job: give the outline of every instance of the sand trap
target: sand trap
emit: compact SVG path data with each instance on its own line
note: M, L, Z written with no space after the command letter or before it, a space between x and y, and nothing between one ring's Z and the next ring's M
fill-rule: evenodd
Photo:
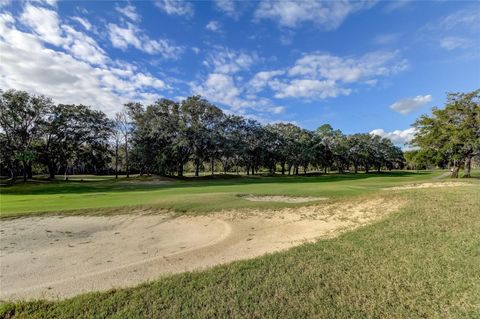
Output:
M106 290L115 287L126 287L157 278L162 275L204 268L236 260L249 258L284 249L323 237L329 237L370 222L397 209L402 202L389 202L383 199L372 199L356 204L337 203L306 207L281 209L274 211L224 212L196 217L185 216L174 218L168 215L123 215L103 217L85 216L55 217L51 216L0 220L1 238L0 273L1 277L0 298L4 300L32 298L52 299L69 297L83 292Z
M322 200L326 200L329 198L321 197L302 197L280 196L274 195L270 196L250 195L244 195L246 196L241 196L242 198L250 201L265 202L274 202L295 203L302 203Z
M386 190L399 190L416 189L431 188L435 188L452 187L467 186L471 185L471 184L463 182L442 182L432 183L426 182L428 183L412 184L402 186L386 188L383 189Z
M170 180L158 179L151 179L143 180L134 179L130 180L123 180L116 183L122 184L126 184L145 185L170 185L175 184L175 181Z

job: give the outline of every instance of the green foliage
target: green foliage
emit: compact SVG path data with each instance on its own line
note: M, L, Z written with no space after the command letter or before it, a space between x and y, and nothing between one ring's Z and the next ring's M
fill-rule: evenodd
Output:
M480 155L480 89L469 93L448 93L446 107L442 109L437 108L433 108L431 116L424 115L419 118L414 124L416 131L415 137L412 142L412 145L419 147L419 152L424 157L435 163L440 163L444 161L452 165L452 177L457 177L459 167L463 163L465 167L465 176L470 177L470 168L472 157Z

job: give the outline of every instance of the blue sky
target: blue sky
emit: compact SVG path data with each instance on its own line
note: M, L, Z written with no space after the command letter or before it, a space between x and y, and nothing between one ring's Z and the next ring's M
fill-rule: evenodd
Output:
M442 106L447 92L473 90L480 87L480 2L442 1L239 1L222 0L189 2L167 0L151 2L79 1L16 1L0 0L0 87L4 89L14 88L47 95L57 102L86 104L112 115L127 101L137 101L147 104L163 97L178 100L193 94L200 94L228 112L253 118L265 123L282 121L295 123L311 130L327 122L346 133L371 132L390 138L400 146L414 134L409 125L421 114L428 113L432 106Z

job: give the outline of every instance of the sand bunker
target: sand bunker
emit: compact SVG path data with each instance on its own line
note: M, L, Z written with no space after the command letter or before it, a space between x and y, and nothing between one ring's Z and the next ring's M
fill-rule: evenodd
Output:
M274 202L295 203L302 203L322 200L326 200L329 198L321 197L301 197L281 196L273 195L269 196L251 195L244 195L246 196L241 196L242 198L250 201L267 202Z
M254 257L267 253L281 250L320 238L329 237L370 222L397 209L402 202L390 202L382 198L363 201L357 204L334 203L317 206L279 209L274 211L224 212L195 217L185 216L174 218L170 215L123 215L98 217L90 216L74 216L66 217L50 216L0 220L1 236L0 274L1 278L0 299L43 298L52 299L69 297L84 292L106 290L115 287L126 287L157 278L162 275L204 268L236 260Z
M384 190L401 190L416 189L431 188L435 188L452 187L467 186L471 185L471 184L463 182L444 182L430 183L426 183L412 184L401 186L396 187L384 188Z

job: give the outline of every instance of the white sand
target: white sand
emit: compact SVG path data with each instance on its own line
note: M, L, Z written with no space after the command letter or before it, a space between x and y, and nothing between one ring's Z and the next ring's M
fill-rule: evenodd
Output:
M244 195L246 196L242 196L242 198L250 201L255 201L264 202L262 201L270 202L274 202L295 203L302 203L322 200L326 200L329 198L323 197L294 197L290 196L272 195L261 196L259 195Z
M471 185L471 184L463 182L436 182L432 183L428 182L427 183L411 184L400 186L394 187L384 188L384 190L402 190L415 189L434 188L455 187L463 186L467 186Z
M281 209L276 211L224 212L195 217L185 216L174 218L168 215L121 215L104 217L84 216L57 217L51 216L0 220L1 249L0 262L0 299L46 298L51 299L70 297L83 292L106 290L115 287L128 287L168 274L204 268L236 260L249 258L284 249L324 237L334 236L341 232L367 223L397 209L402 203L394 203L381 199L374 199L355 204L338 203L306 207Z

